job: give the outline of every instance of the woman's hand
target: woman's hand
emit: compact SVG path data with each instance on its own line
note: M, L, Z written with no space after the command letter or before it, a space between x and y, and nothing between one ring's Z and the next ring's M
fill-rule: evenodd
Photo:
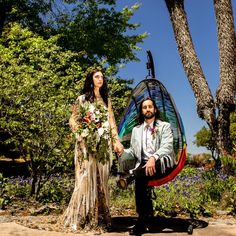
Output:
M70 125L71 129L74 134L76 132L78 128L78 124L76 122L72 121L71 120Z
M71 105L71 110L72 114L76 114L77 110L77 106L78 105L75 104Z
M121 141L116 141L114 145L114 151L119 155L117 156L121 156L122 155L124 151L124 147L123 146L120 142Z

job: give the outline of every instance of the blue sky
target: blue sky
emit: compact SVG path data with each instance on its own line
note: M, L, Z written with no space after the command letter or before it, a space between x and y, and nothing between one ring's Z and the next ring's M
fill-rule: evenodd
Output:
M137 3L141 3L140 9L136 11L130 22L142 24L135 33L142 33L146 32L150 35L145 39L144 43L139 45L143 49L136 54L141 61L128 63L118 74L121 78L134 79L134 87L147 76L146 64L147 60L146 50L151 50L154 61L156 76L164 85L171 94L175 102L184 124L188 148L188 152L192 154L206 152L206 148L199 148L193 145L194 136L206 123L198 117L196 110L196 104L194 96L184 71L177 48L169 15L164 0L145 0L141 1L129 0L117 0L118 10L128 5L129 7ZM187 14L189 26L194 46L210 88L214 97L219 81L219 63L217 41L217 33L214 10L213 0L185 0L185 10ZM236 0L232 0L235 22Z

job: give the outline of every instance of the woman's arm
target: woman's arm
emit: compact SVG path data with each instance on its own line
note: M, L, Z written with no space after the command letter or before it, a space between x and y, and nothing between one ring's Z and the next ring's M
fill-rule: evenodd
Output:
M72 132L76 132L78 128L77 118L78 116L78 107L82 100L82 96L79 96L76 100L74 104L71 107L71 111L72 113L69 119L69 125L72 131Z
M123 153L124 149L124 148L119 139L116 123L112 107L111 101L112 100L108 99L108 108L109 118L109 122L111 129L112 137L113 147L116 153L117 151L118 155L121 155Z
M72 131L72 132L76 132L78 128L78 125L76 121L77 113L77 104L76 106L75 104L71 106L71 109L72 113L69 119L69 125Z

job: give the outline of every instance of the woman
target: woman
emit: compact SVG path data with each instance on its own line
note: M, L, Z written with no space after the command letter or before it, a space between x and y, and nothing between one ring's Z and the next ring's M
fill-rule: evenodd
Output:
M76 138L75 151L75 187L68 207L63 216L65 226L68 226L75 230L84 228L89 229L93 229L100 228L104 230L109 230L111 226L111 218L109 210L109 200L108 181L112 156L112 143L114 149L119 156L123 151L123 147L119 140L114 117L111 105L111 101L108 98L108 93L106 80L101 69L95 69L87 75L84 86L83 95L78 97L75 104L72 109L72 113L69 124Z

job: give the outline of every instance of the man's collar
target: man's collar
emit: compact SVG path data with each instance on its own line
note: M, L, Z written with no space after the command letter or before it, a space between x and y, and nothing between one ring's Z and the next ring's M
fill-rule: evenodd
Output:
M144 127L145 129L148 125L150 128L153 128L154 124L154 121L149 124L148 123L144 121Z

